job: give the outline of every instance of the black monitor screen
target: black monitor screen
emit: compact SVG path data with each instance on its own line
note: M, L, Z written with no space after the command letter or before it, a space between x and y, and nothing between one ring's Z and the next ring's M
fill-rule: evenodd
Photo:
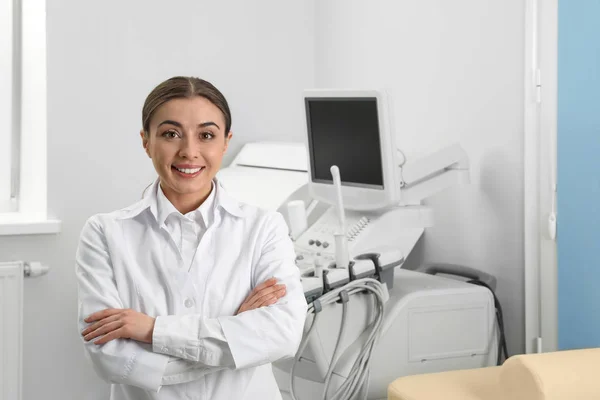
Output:
M347 185L377 188L383 188L383 177L380 144L379 127L376 98L305 98L306 104L310 159L312 167L312 178L313 182L332 183L330 167L335 164L339 168L342 182Z

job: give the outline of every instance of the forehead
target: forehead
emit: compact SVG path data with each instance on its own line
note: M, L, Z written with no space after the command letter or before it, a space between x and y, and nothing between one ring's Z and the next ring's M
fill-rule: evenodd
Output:
M223 130L225 125L224 116L217 106L204 97L196 96L189 98L181 98L169 100L158 108L152 118L150 123L151 129L155 127L164 120L172 120L178 122L184 126L193 126L210 121L215 123Z

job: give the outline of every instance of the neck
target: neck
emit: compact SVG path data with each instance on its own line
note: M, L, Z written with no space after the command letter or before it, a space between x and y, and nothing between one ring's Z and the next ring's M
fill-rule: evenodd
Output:
M160 184L165 196L173 205L178 211L184 215L200 207L209 196L212 190L212 181L200 192L184 194L177 193L162 185L162 181Z

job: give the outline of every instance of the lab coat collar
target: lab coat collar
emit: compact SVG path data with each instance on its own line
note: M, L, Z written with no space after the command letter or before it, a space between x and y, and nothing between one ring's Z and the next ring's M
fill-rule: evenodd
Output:
M216 191L214 182L212 182L211 192L205 201L196 209L186 214L185 216L199 223L203 223L206 228L213 222L215 196ZM160 226L162 226L170 215L174 213L181 216L181 214L167 198L164 193L160 185L157 186L156 193L156 198L157 210L156 219Z
M122 210L122 214L119 219L127 219L134 218L144 211L149 209L157 221L159 220L157 205L157 192L160 180L158 177L157 179L147 191L142 199L136 203ZM236 217L243 217L244 213L240 206L239 202L227 194L225 190L217 178L213 178L213 189L216 189L214 208L220 207L230 214Z
M243 217L244 213L241 207L239 202L230 196L223 187L219 180L215 177L213 181L215 183L216 193L216 206L223 208L227 212L232 215L238 217Z

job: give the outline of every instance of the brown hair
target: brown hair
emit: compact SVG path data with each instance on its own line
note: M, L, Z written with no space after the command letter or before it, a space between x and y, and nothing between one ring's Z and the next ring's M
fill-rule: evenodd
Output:
M178 98L190 98L196 96L204 97L216 106L223 113L225 121L225 136L229 133L231 126L231 113L227 101L221 92L209 82L195 77L188 77L178 76L169 79L156 86L147 97L144 103L142 111L142 120L144 133L147 138L149 136L150 120L158 108L165 103L170 100Z

